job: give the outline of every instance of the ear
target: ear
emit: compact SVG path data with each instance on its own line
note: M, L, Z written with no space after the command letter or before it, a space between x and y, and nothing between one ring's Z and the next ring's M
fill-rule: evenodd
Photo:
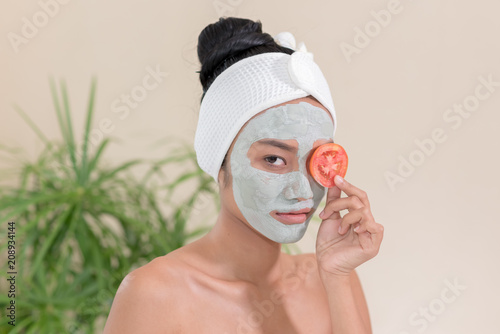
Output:
M225 173L224 171L224 167L221 167L218 174L218 183L221 188L224 187L224 177Z
M232 178L230 170L229 161L226 159L224 164L221 167L219 171L218 177L218 181L220 186L220 188L225 188L231 185Z

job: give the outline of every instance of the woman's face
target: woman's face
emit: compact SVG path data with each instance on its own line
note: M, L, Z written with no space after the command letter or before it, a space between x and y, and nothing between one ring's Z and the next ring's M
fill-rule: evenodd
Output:
M234 203L241 214L247 223L267 238L280 243L291 243L301 239L315 210L323 198L325 191L308 173L306 165L308 158L316 147L327 142L333 142L333 121L328 111L312 98L306 97L273 107L253 117L241 130L228 153L231 182L227 190L232 192ZM236 208L228 208L236 212Z

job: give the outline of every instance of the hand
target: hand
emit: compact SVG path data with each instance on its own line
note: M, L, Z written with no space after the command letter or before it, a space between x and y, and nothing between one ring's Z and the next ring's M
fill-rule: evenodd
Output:
M364 191L354 186L339 176L335 176L335 185L327 190L327 201L324 209L319 216L323 220L319 229L316 245L316 255L321 274L331 274L341 276L348 276L356 267L377 255L382 241L384 228L381 224L376 223L372 215L367 195ZM340 216L340 211L346 209L350 212L343 217ZM342 191L349 197L340 198Z

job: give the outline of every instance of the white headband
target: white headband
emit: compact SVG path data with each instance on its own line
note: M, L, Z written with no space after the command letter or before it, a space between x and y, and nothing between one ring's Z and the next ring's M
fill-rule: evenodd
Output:
M279 52L263 53L240 60L223 71L213 82L207 91L201 104L198 123L194 141L194 146L200 168L213 177L217 184L218 174L223 160L232 142L245 123L255 115L264 110L281 103L311 95L315 98L331 113L334 123L333 137L337 124L335 111L328 84L317 64L313 60L313 54L307 51L303 42L296 50L294 36L288 32L283 32L273 37L278 44L296 51L290 55Z

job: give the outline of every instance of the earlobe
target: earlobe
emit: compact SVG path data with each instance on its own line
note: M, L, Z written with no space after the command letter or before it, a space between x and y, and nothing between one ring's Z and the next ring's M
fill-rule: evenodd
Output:
M224 174L225 174L223 170L224 168L225 167L221 167L220 171L219 169L218 177L218 181L219 185L223 187L224 185Z
M231 175L229 171L229 169L227 165L227 161L225 161L221 167L218 174L218 182L220 186L220 188L225 188L230 185L231 181Z

